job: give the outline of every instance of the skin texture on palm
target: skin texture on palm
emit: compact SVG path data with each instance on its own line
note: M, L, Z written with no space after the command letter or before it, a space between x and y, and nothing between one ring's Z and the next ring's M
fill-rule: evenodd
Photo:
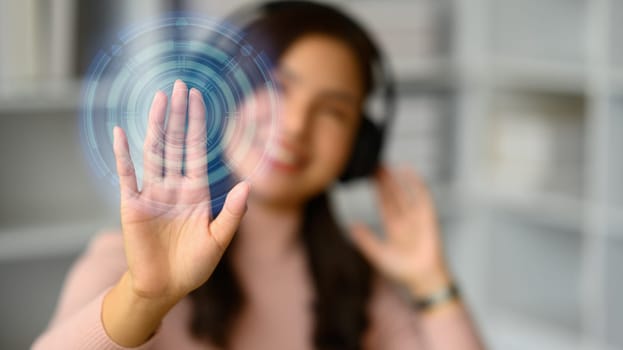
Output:
M160 307L144 308L151 316L159 314L158 309L164 312L175 303L208 279L230 242L246 209L246 203L249 193L249 185L245 182L238 183L228 194L222 212L213 221L210 217L210 198L207 165L205 107L200 93L194 89L188 90L184 83L178 79L174 85L171 101L170 114L165 126L167 96L161 92L156 93L151 107L143 153L145 167L143 187L139 190L126 136L123 130L117 126L114 130L114 148L121 193L121 220L128 271L107 299L124 300L135 306L152 302ZM139 344L152 329L138 337L114 326L116 317L126 317L126 313L104 308L103 319L110 336L121 344L128 345ZM186 113L188 109L188 126L186 131ZM127 290L120 292L120 286L124 286Z

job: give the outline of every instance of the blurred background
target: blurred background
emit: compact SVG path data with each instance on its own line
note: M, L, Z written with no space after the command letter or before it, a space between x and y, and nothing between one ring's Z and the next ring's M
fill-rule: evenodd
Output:
M434 192L439 208L449 261L491 349L623 349L623 155L623 44L617 34L623 33L623 0L346 0L334 2L365 22L387 50L398 77L400 109L386 157L392 163L409 163L425 176ZM0 349L25 349L44 328L51 316L66 271L97 230L118 227L118 210L94 180L79 144L78 121L81 78L106 33L169 10L188 10L219 18L247 1L173 0L108 1L86 0L1 0L0 5L0 281ZM343 219L374 217L375 205L366 183L336 188L334 199Z

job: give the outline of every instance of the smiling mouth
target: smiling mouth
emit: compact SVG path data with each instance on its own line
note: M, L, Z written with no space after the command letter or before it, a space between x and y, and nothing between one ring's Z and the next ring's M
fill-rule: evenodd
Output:
M266 155L266 159L272 168L290 173L298 172L303 169L306 162L306 158L294 151L289 147L281 142L277 142L267 149Z

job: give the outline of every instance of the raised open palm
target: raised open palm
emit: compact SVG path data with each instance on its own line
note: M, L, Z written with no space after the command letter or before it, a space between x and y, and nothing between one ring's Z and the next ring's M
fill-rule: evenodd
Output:
M424 182L413 170L405 169L391 172L385 168L381 168L376 175L376 187L380 203L380 209L386 239L381 239L366 226L362 224L355 225L352 230L352 238L363 253L378 270L389 278L402 284L410 289L416 294L426 295L448 284L450 277L447 269L433 200Z
M246 209L249 186L244 182L238 184L228 194L222 212L212 221L210 217L210 198L207 165L205 106L200 92L194 88L189 91L183 81L177 80L173 88L169 117L165 124L167 105L167 97L162 91L155 94L149 114L148 126L144 146L144 170L143 187L139 190L126 136L122 128L116 127L114 131L114 150L121 191L121 219L125 250L132 286L135 292L144 297L179 299L204 283L213 271L232 238ZM188 110L188 124L185 118Z

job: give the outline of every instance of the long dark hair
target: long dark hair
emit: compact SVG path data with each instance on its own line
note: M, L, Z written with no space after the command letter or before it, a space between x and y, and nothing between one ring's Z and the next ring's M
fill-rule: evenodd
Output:
M326 192L322 193L306 203L299 239L305 250L315 289L315 299L310 308L315 318L313 341L316 349L340 349L353 350L360 349L362 336L368 325L367 306L371 288L371 267L347 239L332 213ZM286 49L298 39L310 33L323 34L339 39L356 53L364 85L364 94L369 94L373 87L373 72L374 49L365 33L352 19L330 6L303 1L289 2L278 1L263 5L264 13L243 26L246 40L256 48L265 52L273 62L277 62ZM191 293L194 309L191 330L194 337L226 348L231 327L244 304L245 298L230 260L230 256L227 251L207 282Z

